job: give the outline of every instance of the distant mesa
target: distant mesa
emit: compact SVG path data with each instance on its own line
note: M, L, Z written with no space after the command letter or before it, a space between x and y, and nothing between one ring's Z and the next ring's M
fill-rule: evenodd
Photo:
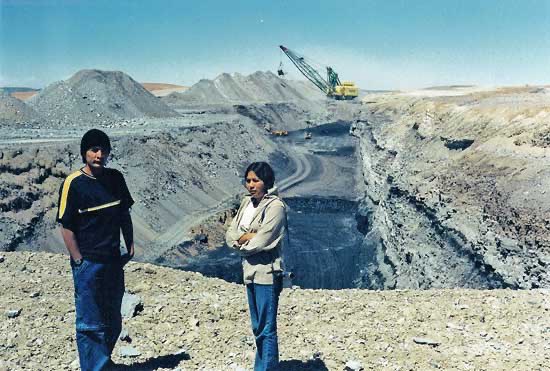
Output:
M166 96L174 92L181 92L186 91L189 87L179 85L164 83L155 83L145 82L140 84L147 90L157 97L161 97Z
M154 83L146 82L141 84L146 90L150 92L154 95L158 97L165 96L173 92L182 92L188 89L188 87L179 85L164 83ZM38 93L41 89L36 89L24 87L4 87L3 90L8 93L12 96L20 100L25 101Z
M26 87L2 87L1 90L20 100L24 101L35 95L39 92L39 89L35 89Z
M472 85L443 85L441 86L433 86L425 88L425 90L444 90L461 89L472 88L476 86Z
M43 112L47 120L61 125L65 124L75 126L99 124L105 124L137 118L174 117L179 115L144 88L143 86L124 73L119 71L81 70L67 80L56 82L48 86L26 102L38 112Z
M316 100L321 100L325 98L324 94L309 82L286 80L280 78L270 71L264 72L258 71L249 75L223 73L213 80L203 79L182 93L173 93L162 99L171 106L209 104L232 104L278 102L290 102Z
M5 126L11 125L32 124L39 122L43 119L38 112L20 100L10 95L9 93L2 89L0 92L0 125Z
M33 96L37 94L40 91L38 90L34 90L30 91L23 91L10 93L12 94L10 95L22 101L25 101L29 99Z

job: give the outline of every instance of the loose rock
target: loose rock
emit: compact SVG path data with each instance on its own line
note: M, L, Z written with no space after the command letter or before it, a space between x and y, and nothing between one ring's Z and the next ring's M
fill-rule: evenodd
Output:
M138 350L131 346L123 346L119 348L119 353L121 357L136 357L141 355L141 354Z
M414 337L413 340L415 343L423 345L438 346L440 345L440 342L428 338L420 337Z
M362 365L359 361L353 360L349 360L345 365L345 370L352 371L359 371L363 370L363 366Z
M121 309L121 314L123 318L132 318L138 313L143 310L143 302L141 297L137 295L125 292L123 298Z
M22 309L18 308L20 309L10 310L6 311L6 314L8 318L15 318L19 316L21 314L22 310Z

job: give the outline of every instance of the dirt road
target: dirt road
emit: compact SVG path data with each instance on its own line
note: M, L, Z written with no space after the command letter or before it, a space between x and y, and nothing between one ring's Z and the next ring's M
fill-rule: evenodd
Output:
M154 258L164 255L167 251L180 244L193 238L189 233L190 229L194 226L201 225L207 218L231 208L235 201L235 197L231 196L211 207L199 210L192 214L186 215L172 225L163 232L155 236L153 243L157 246L150 250L154 254ZM291 175L282 179L277 185L280 191L286 191L297 185L309 177L314 168L312 158L296 148L291 149L286 149L290 159L293 162L295 170Z

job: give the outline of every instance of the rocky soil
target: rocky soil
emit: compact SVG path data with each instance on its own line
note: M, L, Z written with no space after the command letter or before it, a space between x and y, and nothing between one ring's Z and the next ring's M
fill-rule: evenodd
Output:
M399 290L379 292L363 290L294 290L283 290L280 301L279 320L280 352L283 370L343 370L348 364L348 369L403 370L544 370L550 360L550 292L546 290L515 291L509 290ZM251 334L244 287L192 273L140 263L131 263L125 268L128 292L139 296L142 308L128 311L134 315L124 319L124 340L119 340L114 352L114 359L124 370L250 370L253 364L254 342ZM3 254L0 260L0 280L8 283L0 294L0 370L70 370L78 367L74 329L75 315L72 294L72 280L67 259L60 254L14 252Z
M65 176L69 174L71 168L81 163L80 157L75 146L43 146L3 148L0 152L0 250L7 251L14 250L26 241L35 249L50 251L60 251L59 246L61 242L55 233L45 233L44 228L53 231L58 199L58 190ZM42 243L38 246L31 242L41 238L49 240L49 243Z
M378 94L365 97L362 111L351 132L360 139L365 189L363 207L365 234L365 247L374 251L372 262L365 270L363 284L368 287L391 288L477 287L550 288L550 221L550 196L547 192L550 185L550 143L548 135L550 127L550 94L545 86L488 90L458 88L443 90L435 89L404 94Z

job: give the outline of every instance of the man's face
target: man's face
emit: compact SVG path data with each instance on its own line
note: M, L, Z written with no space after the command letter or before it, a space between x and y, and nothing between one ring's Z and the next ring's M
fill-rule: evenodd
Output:
M100 146L94 146L86 151L86 164L92 169L96 169L103 168L106 164L107 159L109 155L109 151L104 148Z

